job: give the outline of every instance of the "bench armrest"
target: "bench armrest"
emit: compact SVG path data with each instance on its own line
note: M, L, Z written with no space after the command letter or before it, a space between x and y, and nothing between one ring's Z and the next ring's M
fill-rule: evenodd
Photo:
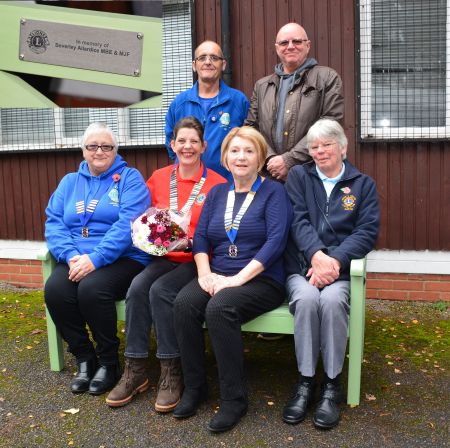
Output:
M37 255L37 259L41 261L42 263L42 267L43 281L44 285L51 274L51 273L56 263L56 261L47 248Z

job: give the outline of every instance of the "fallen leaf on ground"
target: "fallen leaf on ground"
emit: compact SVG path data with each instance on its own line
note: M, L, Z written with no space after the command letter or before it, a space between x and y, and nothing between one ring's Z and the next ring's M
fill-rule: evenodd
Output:
M33 348L33 346L27 345L25 348L29 350Z
M367 394L365 394L366 400L371 401L375 401L376 399L376 397L372 394L365 393Z
M266 403L270 406L273 406L274 404L274 402L270 401L269 401Z
M73 414L71 415L78 413L79 411L79 409L77 408L69 408L71 409L63 410L63 412L69 414Z
M35 330L31 331L32 336L33 335L43 333L44 331L40 329L33 329Z
M399 374L403 372L399 369L395 368L394 371L396 374Z
M418 324L419 321L417 319L413 319L411 322L414 324Z

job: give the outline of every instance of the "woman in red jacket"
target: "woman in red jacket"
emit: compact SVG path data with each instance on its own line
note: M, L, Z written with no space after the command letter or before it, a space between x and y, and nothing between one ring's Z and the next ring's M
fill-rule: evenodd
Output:
M160 412L170 412L178 404L183 388L179 350L173 326L172 304L178 292L197 275L190 246L183 251L171 252L162 257L154 257L152 263L133 280L126 297L126 330L125 369L120 381L107 397L106 401L109 406L118 407L128 404L137 393L146 391L149 386L147 363L150 331L153 320L157 341L157 355L161 364L161 374L158 387L155 409ZM203 127L195 117L187 117L180 120L174 128L174 138L170 143L177 156L177 163L155 171L147 182L152 198L152 207L168 208L183 215L191 214L188 236L191 242L207 194L214 185L225 182L224 178L206 167L201 161L201 156L206 149L206 143L203 139ZM152 307L153 297L158 297L158 307Z

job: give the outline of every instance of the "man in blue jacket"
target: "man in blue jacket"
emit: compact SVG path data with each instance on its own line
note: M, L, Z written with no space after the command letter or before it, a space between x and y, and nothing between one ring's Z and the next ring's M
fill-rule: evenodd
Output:
M345 357L347 338L350 287L349 274L351 260L364 257L374 246L377 238L380 218L377 193L374 181L368 176L361 173L345 159L347 148L347 139L339 122L329 119L320 119L307 132L306 143L313 161L302 165L295 166L289 171L286 187L293 206L294 214L290 238L286 252L287 289L290 310L294 317L294 334L296 357L300 376L293 396L287 403L283 411L283 421L293 424L303 421L314 394L316 368L320 353L323 361L324 376L320 398L313 415L313 423L320 428L332 428L338 424L340 416L339 405L343 397L340 379Z
M226 61L219 45L212 41L205 41L195 49L195 58L192 64L193 71L198 74L198 80L193 87L179 94L172 102L166 115L165 125L166 147L171 158L175 160L175 155L170 146L175 125L180 119L189 116L194 116L201 122L204 128L204 137L207 143L207 147L202 159L206 166L230 180L230 173L220 164L220 152L222 141L231 129L242 125L249 107L249 103L245 95L241 92L228 86L221 80L221 76L226 66Z

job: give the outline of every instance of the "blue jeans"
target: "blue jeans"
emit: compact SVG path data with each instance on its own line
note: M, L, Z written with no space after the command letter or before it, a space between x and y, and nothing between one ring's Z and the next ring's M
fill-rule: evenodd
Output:
M179 291L190 281L197 276L197 272L194 262L184 263L178 263L170 261L162 257L156 258L138 275L134 278L126 295L126 339L125 356L132 358L148 358L149 341L152 323L153 323L157 340L157 357L166 359L180 356L173 323L173 303Z

